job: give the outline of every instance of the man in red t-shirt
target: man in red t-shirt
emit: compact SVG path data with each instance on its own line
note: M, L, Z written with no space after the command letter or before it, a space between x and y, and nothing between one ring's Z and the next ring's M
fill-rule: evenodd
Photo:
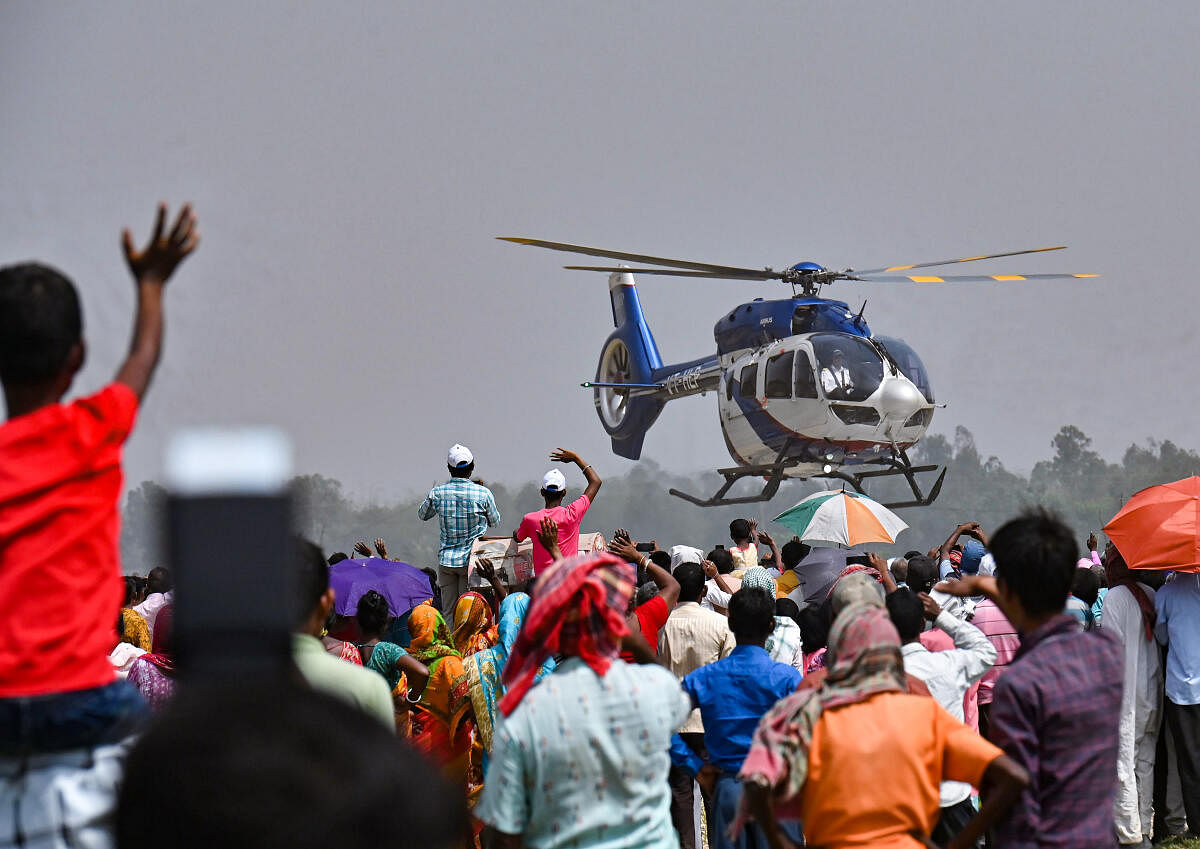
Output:
M608 547L609 551L637 565L658 586L658 594L639 606L636 602L638 592L634 591L627 614L627 624L631 631L640 632L653 651L657 652L659 631L666 622L679 597L680 585L670 572L653 562L651 558L637 551L635 544L624 529L619 529ZM627 649L620 653L621 659L631 663L642 661Z
M559 448L549 456L552 461L564 463L575 463L582 471L588 484L583 494L567 506L563 506L566 490L565 476L555 468L547 472L543 479L541 493L545 503L544 509L526 514L512 537L518 542L528 539L533 541L532 563L535 575L553 562L553 558L539 539L538 534L543 518L548 517L557 523L560 549L566 557L577 555L579 546L578 539L580 524L603 483L590 464L586 464L575 452Z
M143 251L135 250L128 230L122 235L125 258L136 283L137 303L131 348L113 383L95 394L68 404L60 403L85 359L81 312L74 284L57 270L33 262L0 269L0 375L9 419L0 426L0 753L55 751L109 742L125 735L145 709L134 689L116 679L107 655L117 641L115 628L123 597L118 549L119 525L118 502L122 489L121 451L159 359L163 330L163 293L168 278L199 241L191 208L185 205L168 233L165 206L160 206L153 236Z

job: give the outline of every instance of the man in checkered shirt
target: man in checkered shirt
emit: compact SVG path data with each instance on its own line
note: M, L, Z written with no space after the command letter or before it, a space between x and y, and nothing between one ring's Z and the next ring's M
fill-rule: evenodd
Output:
M440 524L440 542L438 576L443 613L448 625L452 625L454 608L457 599L468 590L468 564L474 542L484 534L486 528L498 525L501 518L492 493L488 488L469 480L474 468L474 458L469 449L456 443L448 452L447 465L452 479L433 488L418 510L419 519L428 520L437 514Z

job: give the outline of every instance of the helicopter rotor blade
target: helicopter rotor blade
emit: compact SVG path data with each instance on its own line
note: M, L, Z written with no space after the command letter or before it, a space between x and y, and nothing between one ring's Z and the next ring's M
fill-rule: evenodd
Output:
M852 270L855 274L864 275L911 270L967 262L1061 250L1067 246L1057 246L1044 248L1032 249L946 260L908 265L904 265L863 270Z
M716 279L768 280L782 277L779 272L755 271L748 271L736 274L732 273L708 271L689 271L681 269L665 269L591 266L576 266L570 265L563 268L570 270L580 270L613 273L611 272Z
M1090 273L1044 273L1040 274L954 275L902 275L874 276L866 278L855 277L865 282L879 282L886 283L905 282L928 283L979 282L1000 282L1036 280L1093 278L1101 275Z
M762 274L762 270L689 261L614 251L586 246L518 237L496 237L500 240L526 245L611 259L662 265L701 271L732 273L736 275L749 274Z

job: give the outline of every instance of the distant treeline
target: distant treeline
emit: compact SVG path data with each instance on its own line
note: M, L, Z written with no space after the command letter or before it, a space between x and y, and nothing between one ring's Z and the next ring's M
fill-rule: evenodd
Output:
M959 521L980 521L989 532L1027 506L1038 504L1054 509L1075 529L1081 542L1091 530L1099 531L1130 495L1148 486L1200 474L1200 454L1165 441L1130 445L1119 462L1108 462L1091 449L1091 439L1075 426L1064 426L1051 441L1052 457L1036 463L1028 477L1010 472L996 456L982 457L969 430L959 426L952 440L942 435L927 436L912 452L914 462L944 465L949 469L939 500L929 507L897 510L910 526L893 546L876 549L891 554L938 545ZM727 544L728 522L740 516L755 519L782 544L792 534L769 520L811 491L836 486L833 482L788 482L771 502L730 508L698 508L668 494L669 487L709 496L722 481L716 474L674 475L647 459L623 476L606 478L602 491L584 522L583 531L599 531L609 538L616 527L626 527L636 539L655 539L664 547L681 543L708 549L717 543ZM315 473L294 478L297 531L320 545L327 552L350 552L355 540L386 539L390 556L419 565L435 564L438 539L437 521L420 522L416 511L425 493L390 503L364 503L348 496L338 480ZM162 561L161 511L166 491L149 480L128 494L124 507L122 553L125 572L143 574ZM507 536L519 523L523 513L542 507L537 484L544 469L533 469L528 483L516 488L488 480L502 514L502 525L489 533ZM908 493L903 481L875 481L868 493L881 500L900 500ZM748 494L756 482L740 484Z

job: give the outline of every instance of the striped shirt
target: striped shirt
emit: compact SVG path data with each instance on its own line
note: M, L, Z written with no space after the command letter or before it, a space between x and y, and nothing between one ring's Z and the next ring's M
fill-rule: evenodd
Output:
M1021 643L1015 627L1010 623L994 602L985 598L976 605L970 622L985 634L996 650L996 658L992 667L980 680L978 694L978 703L982 705L991 704L993 696L993 689L997 680L1013 660Z
M437 514L440 522L440 538L439 561L444 568L466 568L474 542L482 536L488 527L498 525L501 517L490 490L465 478L453 478L447 482L434 487L419 508L418 515L421 520L428 520Z
M659 632L658 651L660 661L680 680L697 669L729 656L736 646L736 641L729 629L727 617L701 607L697 602L679 602ZM699 710L694 708L679 732L703 733L704 729Z

